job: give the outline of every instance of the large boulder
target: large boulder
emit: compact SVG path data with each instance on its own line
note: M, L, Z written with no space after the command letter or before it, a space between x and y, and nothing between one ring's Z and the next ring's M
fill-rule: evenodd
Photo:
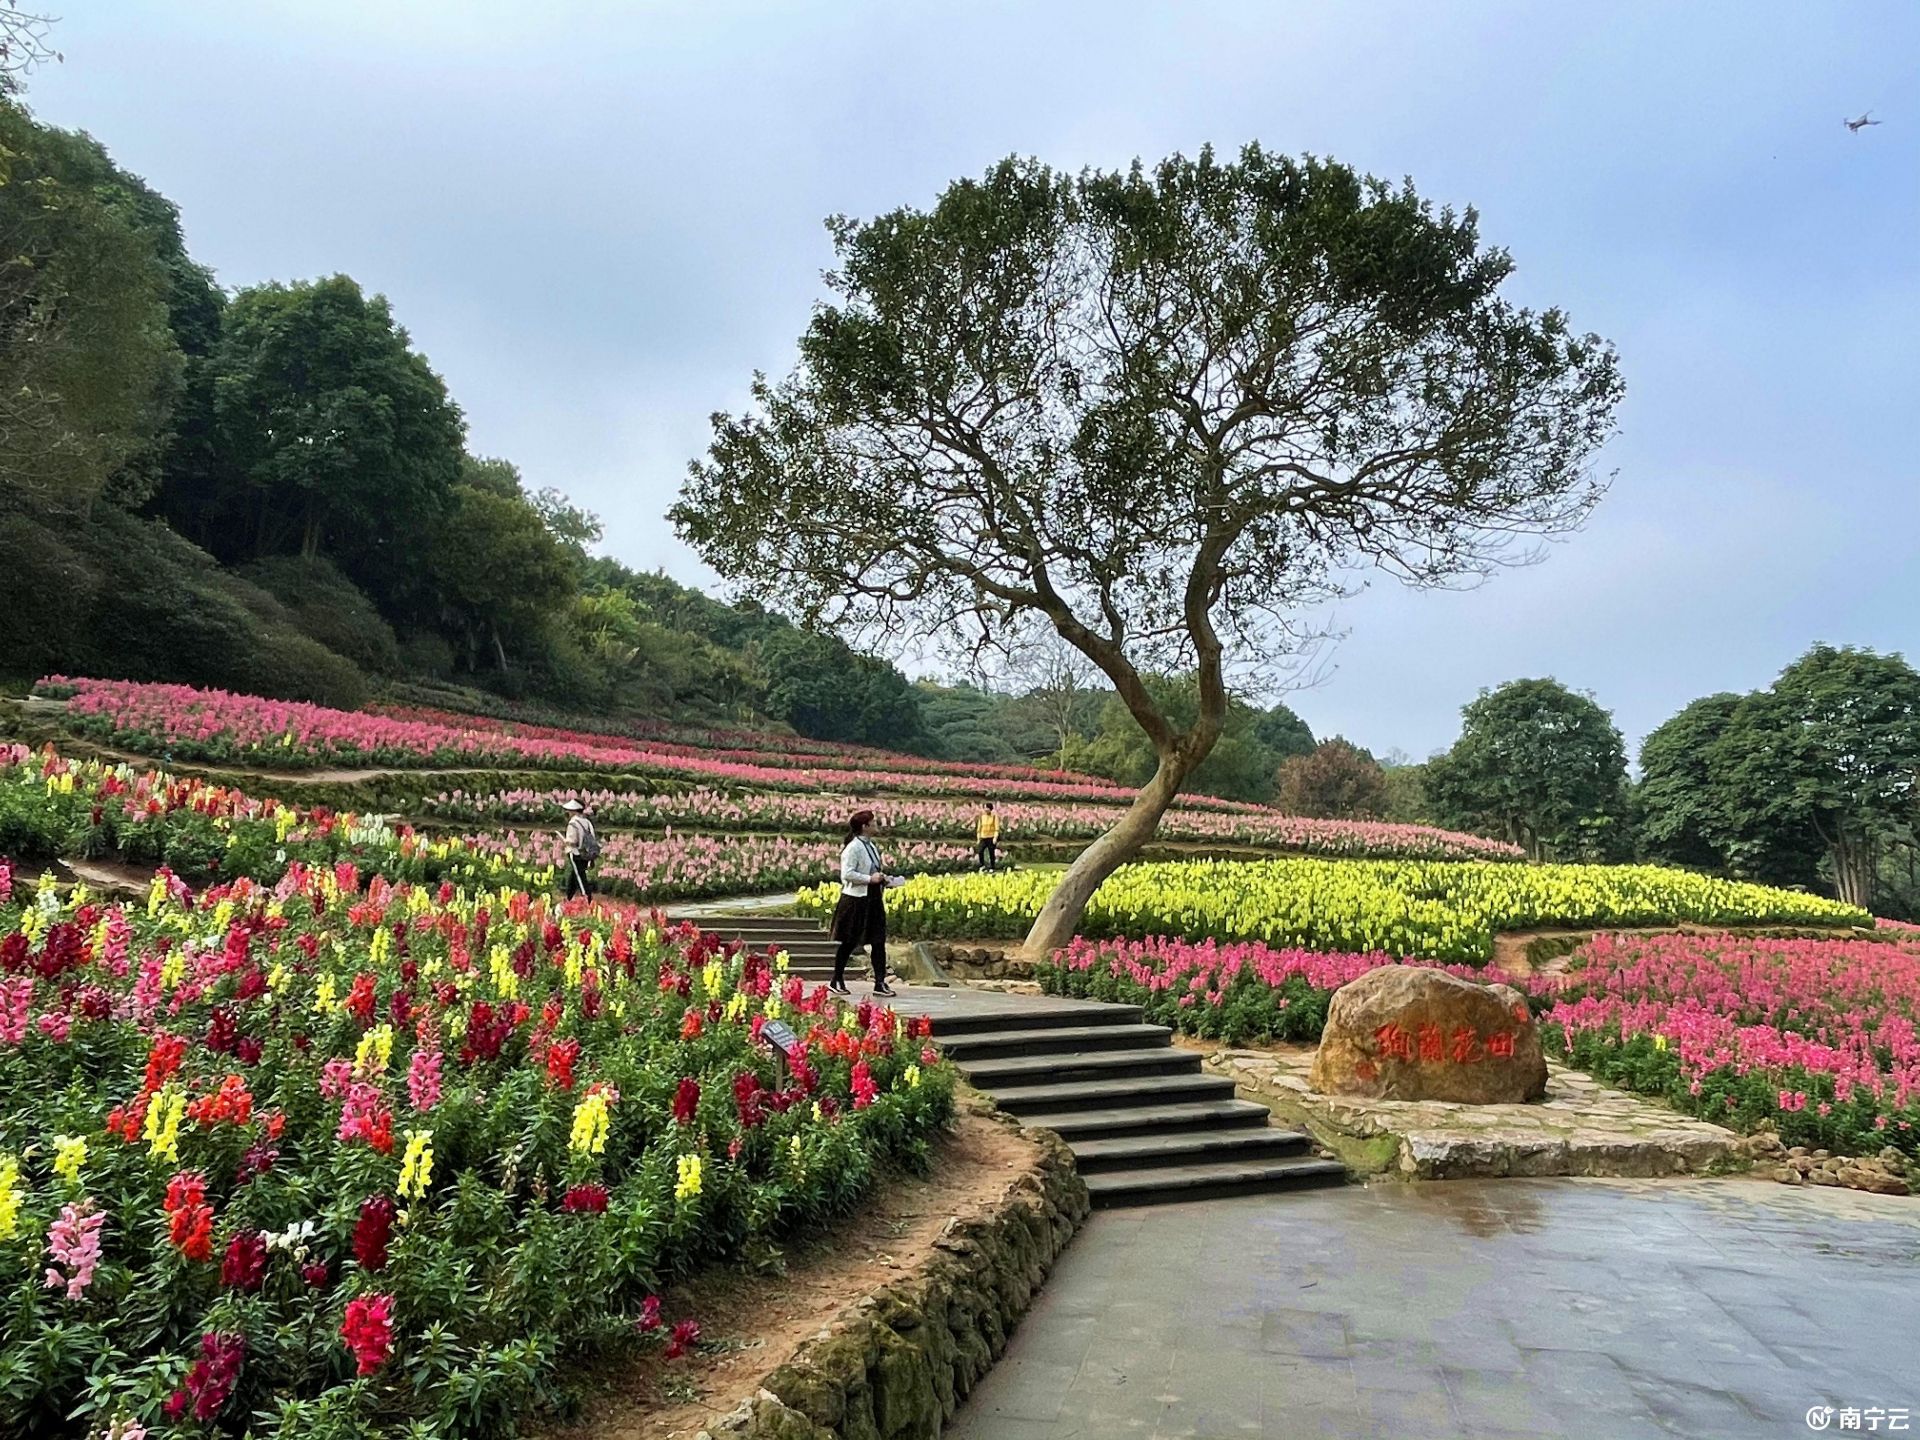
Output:
M1417 965L1387 965L1367 972L1335 992L1309 1081L1321 1093L1410 1101L1432 1100L1476 1104L1539 1100L1546 1090L1547 1070L1536 1027L1519 992L1504 984L1480 984Z

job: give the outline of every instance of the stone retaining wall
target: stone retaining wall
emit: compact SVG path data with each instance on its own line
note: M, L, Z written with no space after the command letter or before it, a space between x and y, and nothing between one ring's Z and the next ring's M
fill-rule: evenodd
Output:
M1089 1209L1088 1195L1066 1146L1049 1132L1034 1131L1038 1162L983 1219L952 1225L919 1271L852 1306L765 1379L757 1395L702 1434L700 1440L936 1440L945 1422L1004 1350L1009 1334Z

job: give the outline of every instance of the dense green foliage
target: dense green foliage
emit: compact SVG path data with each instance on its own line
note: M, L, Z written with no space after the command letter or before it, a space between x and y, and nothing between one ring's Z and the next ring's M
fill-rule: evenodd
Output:
M1185 782L1185 791L1264 803L1274 799L1277 773L1283 761L1313 751L1315 743L1309 726L1282 702L1262 711L1236 696L1228 696L1218 741ZM1096 713L1090 734L1073 738L1059 754L1066 766L1133 785L1145 784L1158 764L1154 746L1119 696L1108 691ZM1156 704L1177 726L1192 726L1199 710L1198 688L1193 676L1148 676L1142 682Z
M1592 698L1574 693L1551 679L1513 681L1482 695L1463 709L1463 732L1450 751L1428 763L1424 778L1425 795L1444 825L1501 836L1524 847L1538 858L1619 859L1630 850L1625 744L1610 717Z
M1917 898L1913 885L1916 824L1920 813L1920 675L1899 656L1818 645L1784 671L1772 687L1744 696L1721 694L1696 701L1649 735L1642 749L1641 826L1646 850L1661 858L1784 883L1827 883L1850 902L1910 913Z

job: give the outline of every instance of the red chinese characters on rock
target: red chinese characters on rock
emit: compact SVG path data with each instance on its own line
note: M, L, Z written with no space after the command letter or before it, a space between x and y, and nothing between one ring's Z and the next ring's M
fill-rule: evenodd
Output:
M1375 1030L1374 1038L1382 1059L1410 1062L1415 1058L1412 1039L1402 1026L1389 1022Z
M1499 1031L1483 1039L1470 1027L1458 1027L1449 1035L1438 1025L1429 1022L1419 1025L1417 1036L1395 1022L1377 1027L1373 1036L1381 1061L1432 1064L1438 1063L1477 1064L1490 1060L1511 1060L1516 1054L1516 1034L1511 1031Z

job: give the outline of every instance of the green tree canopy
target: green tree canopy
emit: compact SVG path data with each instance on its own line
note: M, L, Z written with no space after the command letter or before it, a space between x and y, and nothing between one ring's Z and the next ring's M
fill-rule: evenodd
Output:
M278 553L327 554L391 616L418 602L419 538L442 527L462 471L464 422L441 382L396 323L384 296L367 297L353 280L341 275L293 285L269 284L240 291L229 304L212 366L213 434L231 486L213 507L228 535L227 559Z
M1428 763L1424 781L1427 796L1442 824L1495 834L1524 847L1538 859L1550 854L1570 858L1604 858L1623 854L1627 814L1625 745L1609 714L1592 699L1549 679L1517 680L1482 694L1463 709L1463 732L1450 751Z
M1647 735L1640 749L1641 780L1636 794L1640 842L1649 856L1677 865L1728 871L1737 876L1773 884L1807 886L1815 885L1824 847L1807 817L1797 813L1791 799L1792 777L1773 765L1764 735L1773 723L1766 706L1751 697L1722 692L1693 702Z
M809 737L912 750L927 744L919 697L905 677L888 663L856 653L832 637L784 627L766 635L760 644L759 661L767 681L768 713Z
M1641 749L1640 811L1647 849L1658 857L1782 884L1814 885L1823 861L1836 894L1853 904L1873 905L1881 882L1899 870L1886 864L1890 851L1912 849L1920 801L1920 674L1898 655L1822 644L1785 669L1770 688L1743 696L1719 694L1693 702L1649 735Z
M1229 696L1219 738L1205 760L1186 777L1182 791L1264 803L1274 797L1276 769L1292 750L1276 748L1264 737L1275 736L1283 746L1298 746L1301 734L1311 735L1304 723L1282 704L1264 712L1236 696ZM1137 723L1130 708L1115 694L1106 692L1090 739L1070 742L1061 752L1064 765L1136 786L1149 782L1159 762L1153 745ZM1195 723L1200 697L1192 676L1146 675L1142 683L1175 725L1189 726Z
M516 472L502 462L466 460L461 483L452 488L446 517L432 532L427 558L434 590L441 597L449 630L463 642L465 668L477 671L481 653L489 653L501 674L509 669L509 652L536 648L563 616L574 597L574 574L568 553L521 491Z
M1553 311L1530 313L1499 297L1512 260L1479 240L1477 220L1327 160L1290 160L1249 145L1235 160L1175 157L1152 169L1068 175L1019 159L950 186L931 208L829 222L839 262L786 381L756 380L747 413L717 416L709 459L695 466L672 518L706 561L760 599L822 623L987 643L1035 618L1051 625L1100 669L1154 748L1156 769L1131 810L1075 862L1028 934L1035 953L1067 939L1096 885L1144 843L1183 784L1213 751L1228 712L1227 660L1271 662L1291 650L1303 604L1329 595L1353 566L1376 565L1420 585L1488 572L1517 536L1574 526L1600 493L1586 462L1609 432L1621 387L1612 350ZM1196 677L1192 723L1170 717L1143 677L1178 671Z
M168 319L173 283L167 240L178 251L177 216L138 181L118 170L95 140L37 124L17 102L0 93L0 503L72 507L103 494L116 476L152 452L178 390L183 362Z

